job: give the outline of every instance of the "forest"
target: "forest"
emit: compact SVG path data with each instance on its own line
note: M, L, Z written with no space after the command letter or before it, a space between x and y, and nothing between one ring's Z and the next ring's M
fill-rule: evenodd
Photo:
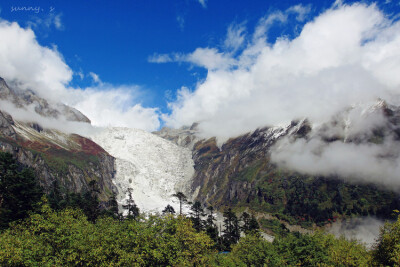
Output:
M400 266L400 225L399 210L392 211L398 218L396 222L385 224L373 249L369 250L355 240L351 241L318 231L312 234L303 234L281 230L275 232L274 242L268 242L262 237L257 220L253 215L245 213L238 215L230 209L225 209L223 231L219 230L215 222L215 210L211 207L203 207L199 202L191 203L191 214L184 215L181 211L177 212L170 206L166 206L162 214L154 215L142 215L135 204L131 194L123 207L126 211L124 216L119 212L115 197L103 206L97 197L96 181L90 182L90 188L81 194L64 192L56 182L49 194L44 193L31 169L23 167L15 161L10 154L0 152L0 266L7 266ZM182 204L186 199L185 195L179 192L174 195Z

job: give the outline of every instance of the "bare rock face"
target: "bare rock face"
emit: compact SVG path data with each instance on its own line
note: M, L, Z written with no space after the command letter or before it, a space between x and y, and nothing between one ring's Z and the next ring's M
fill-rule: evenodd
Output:
M99 199L105 204L111 195L118 192L113 182L115 171L115 159L102 148L91 140L76 134L68 134L52 129L46 129L34 122L23 122L14 120L12 115L2 110L0 105L0 150L13 154L17 161L28 167L32 167L39 178L41 184L47 192L51 189L54 181L58 181L65 190L71 192L79 192L89 189L88 185L90 181L95 180L100 190ZM18 91L18 89L11 89L4 80L0 78L0 99L12 103L17 107L25 107L33 104L37 113L45 117L58 118L62 116L67 120L91 123L90 120L78 111L63 104L51 104L44 99L40 98L30 91Z
M9 114L0 111L0 132L4 135L12 139L14 139L16 138L16 134L14 129L13 129L12 125L14 125L14 122L12 118Z
M185 127L185 126L178 129L174 129L166 127L163 127L160 131L156 131L152 133L156 135L157 135L174 143L180 146L185 147L191 149L193 149L194 144L201 139L196 135L198 132L197 127L198 123L194 123L191 127Z

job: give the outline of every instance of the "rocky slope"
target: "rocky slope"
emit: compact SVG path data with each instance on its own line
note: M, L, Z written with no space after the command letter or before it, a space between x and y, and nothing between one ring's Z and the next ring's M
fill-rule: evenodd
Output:
M316 175L306 175L277 166L271 160L271 150L278 141L287 138L291 140L309 140L317 136L327 143L336 141L345 142L353 142L382 143L385 138L399 139L400 114L398 108L380 102L371 108L371 112L382 112L387 120L387 124L379 127L370 132L362 134L358 133L352 135L348 130L348 122L339 117L335 120L315 128L308 120L295 121L283 127L267 127L229 140L219 147L215 138L197 141L193 146L192 154L195 166L195 172L192 185L192 193L196 199L207 205L211 204L221 210L228 206L233 207L239 210L248 209L260 213L267 213L284 221L309 227L315 224L321 225L333 222L344 216L366 216L371 215L390 219L393 210L400 207L399 193L366 183L360 184L349 183L342 177L335 175L326 176ZM175 138L176 131L170 131L166 128L161 132L154 133L181 144L178 140L183 140L187 137L193 138L193 133L179 132ZM343 128L334 134L326 128Z
M104 203L116 190L112 180L115 172L114 165L114 158L91 140L75 134L64 133L53 129L46 129L36 122L32 122L28 120L20 121L14 119L12 114L5 112L4 106L0 106L0 150L9 152L15 156L18 161L25 165L33 168L45 190L50 190L54 181L58 181L64 191L77 192L88 189L88 183L92 180L96 180L100 190L100 198ZM34 111L42 117L58 119L62 117L68 121L72 121L88 123L90 122L85 116L78 111L62 104L52 104L37 96L32 91L20 91L14 88L10 88L4 80L0 78L0 98L2 105L12 103L17 111L23 109L25 113L28 106L34 107Z
M90 123L89 119L79 111L64 104L60 103L52 103L47 101L47 100L37 96L32 90L22 90L17 87L10 87L3 78L0 77L0 99L14 104L16 108L25 108L29 106L33 107L34 111L38 114L44 117L58 119L62 117L69 121L85 122Z

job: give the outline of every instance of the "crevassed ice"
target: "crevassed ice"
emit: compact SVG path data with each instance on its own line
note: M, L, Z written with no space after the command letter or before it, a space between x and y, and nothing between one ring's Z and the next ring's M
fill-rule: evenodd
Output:
M179 191L188 194L192 177L194 173L193 163L191 151L186 148L180 147L169 141L142 130L126 128L106 128L101 132L91 136L92 140L101 146L111 155L116 158L116 174L114 182L117 187L119 192L118 199L119 204L123 204L127 198L127 188L133 188L133 198L141 211L149 213L161 212L168 204L172 205L177 213L179 210L179 202L171 195Z

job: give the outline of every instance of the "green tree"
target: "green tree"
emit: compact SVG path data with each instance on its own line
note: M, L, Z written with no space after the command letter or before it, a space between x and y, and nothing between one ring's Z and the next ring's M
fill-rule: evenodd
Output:
M100 191L98 188L97 183L95 180L93 180L89 182L89 190L84 193L83 196L83 202L81 207L86 215L89 221L94 222L95 222L98 217L100 213L100 204L98 199L98 195Z
M56 210L60 210L64 208L66 203L65 204L64 198L62 195L60 186L58 180L54 180L52 184L51 190L49 194L48 195L48 201L52 209Z
M164 209L162 212L164 213L162 214L175 214L175 210L172 206L168 204Z
M255 232L260 228L257 219L253 216L255 215L251 215L246 212L243 212L240 218L243 224L240 229L246 234L248 234L251 232Z
M400 215L394 223L387 223L381 228L379 237L376 245L373 251L373 260L375 265L380 266L400 266ZM397 214L399 212L396 210Z
M180 215L182 215L182 207L183 203L187 202L187 198L185 194L181 192L178 192L174 194L171 196L178 198L180 206Z
M283 259L277 252L272 243L265 240L259 235L255 234L249 234L242 238L241 238L238 244L234 245L230 257L236 260L233 261L244 263L244 266L284 266L285 261Z
M218 242L219 234L217 225L215 223L216 219L214 215L214 210L213 206L206 207L209 212L209 214L206 219L205 224L205 230L209 237L217 243Z
M40 185L31 168L24 168L16 162L12 155L8 153L0 152L0 229L7 227L10 222L28 217L28 212L35 209L38 202L43 194L43 191Z
M198 201L197 201L193 203L191 207L191 219L193 223L193 227L199 232L203 229L203 222L201 218L203 215L204 217L204 210L200 202Z
M182 217L165 216L161 217L151 216L145 220L128 220L120 221L110 217L99 218L95 224L89 222L82 211L70 208L59 211L52 211L48 205L44 204L40 213L31 215L27 220L20 224L15 224L0 234L0 266L210 266L209 255L214 254L211 248L213 244L209 237L203 233L197 233L193 228L190 220Z
M104 209L101 211L101 215L110 216L114 218L119 220L122 219L122 215L123 214L119 213L119 209L117 200L116 195L114 192L113 194L110 198L107 203L107 209Z
M140 212L139 209L135 203L133 199L132 193L133 189L132 188L128 188L128 198L125 205L122 205L122 207L128 211L127 219L134 219L138 217Z
M240 232L239 221L236 215L232 210L230 207L228 210L224 211L223 215L224 219L224 225L223 234L222 234L224 249L229 250L231 246L232 245L237 243L240 237Z

